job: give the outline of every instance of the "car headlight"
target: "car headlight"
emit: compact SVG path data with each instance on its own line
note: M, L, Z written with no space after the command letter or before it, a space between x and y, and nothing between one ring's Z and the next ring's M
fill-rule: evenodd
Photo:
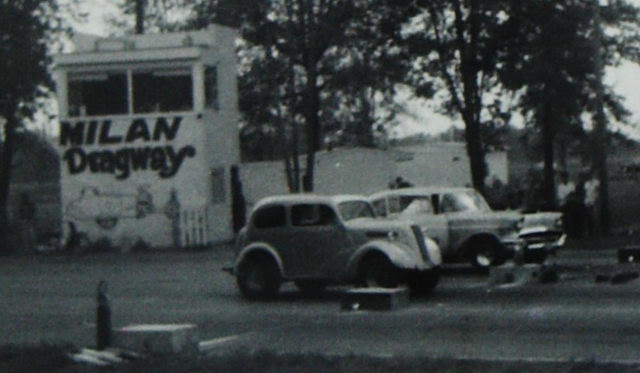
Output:
M524 226L524 222L525 218L524 217L520 217L514 224L515 228L516 231L520 231Z
M562 217L558 217L555 221L555 227L559 229L563 229L563 224Z
M399 233L395 231L389 231L387 234L388 239L390 240L394 240L398 239L399 235Z

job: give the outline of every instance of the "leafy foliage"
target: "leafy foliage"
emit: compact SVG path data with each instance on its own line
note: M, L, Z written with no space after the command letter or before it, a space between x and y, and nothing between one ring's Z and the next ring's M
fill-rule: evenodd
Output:
M185 27L184 20L190 9L192 2L187 0L119 0L118 4L126 17L112 15L108 15L108 22L116 29L125 33L132 33L134 29L137 2L141 2L144 7L144 30L147 32L169 32L181 30Z
M637 55L638 10L624 1L613 1L607 6L598 6L599 2L588 1L565 0L553 2L535 1L523 3L513 0L507 2L509 18L503 25L503 33L508 36L503 47L504 67L500 72L501 81L507 89L520 92L519 107L532 129L536 143L541 145L545 157L544 190L547 208L554 205L554 178L555 148L559 149L559 163L564 169L569 148L576 149L583 155L585 163L594 163L592 156L606 139L599 139L585 131L585 114L596 115L601 104L607 110L612 120L623 121L629 114L611 87L606 86L602 80L604 65L615 66L623 59L635 59ZM605 24L608 32L601 34L597 31ZM602 19L596 16L602 14Z
M599 79L592 60L598 47L593 44L593 14L590 1L564 0L553 2L538 0L524 3L514 0L417 0L281 0L267 1L235 0L187 1L181 0L144 0L148 3L150 25L162 9L166 19L171 10L180 8L188 15L185 23L157 29L202 29L212 22L238 27L242 36L238 49L240 60L240 106L243 114L242 133L243 152L248 160L277 159L300 150L309 152L308 165L312 172L313 151L324 147L324 138L332 138L334 143L374 146L372 129L388 123L401 108L393 103L394 90L400 82L412 87L415 96L442 101L441 112L463 118L474 185L482 190L485 173L484 152L490 149L502 148L505 134L514 117L514 111L519 110L529 125L529 139L545 139L543 132L553 136L538 142L548 154L549 144L576 147L585 141L571 141L585 135L583 114L594 109L593 82ZM622 58L639 61L638 24L637 9L624 0L611 0L609 6L601 8L602 18L607 25L606 65L616 65ZM627 112L611 89L607 89L604 98L609 114L621 121ZM133 1L128 1L127 12L131 14Z
M0 0L0 7L0 78L0 117L4 118L4 140L0 161L0 247L5 247L1 242L4 238L8 224L8 209L7 204L17 129L25 118L30 118L39 108L37 104L39 98L43 98L48 95L53 84L49 71L52 49L61 33L68 29L64 14L78 15L74 10L77 4L74 0L62 7L57 0Z

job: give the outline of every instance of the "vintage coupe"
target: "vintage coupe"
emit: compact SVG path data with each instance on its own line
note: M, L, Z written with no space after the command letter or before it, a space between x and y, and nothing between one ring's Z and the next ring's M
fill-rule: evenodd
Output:
M562 229L561 214L556 212L522 214L516 211L493 211L481 195L475 189L458 187L416 187L387 190L374 194L369 197L378 216L413 221L426 230L428 235L436 241L441 249L444 260L449 262L466 261L477 267L485 267L502 264L510 257L517 253L521 254L525 261L536 262L543 262L549 253L553 252L563 245L566 237Z
M284 281L293 281L301 291L319 291L330 284L354 284L373 287L395 287L404 283L408 284L413 291L428 293L438 284L441 257L438 245L432 240L425 237L417 225L401 221L388 221L376 219L373 208L364 196L337 195L331 196L301 194L268 197L258 202L251 212L247 225L240 231L236 241L236 256L232 270L241 293L248 298L262 298L275 295Z

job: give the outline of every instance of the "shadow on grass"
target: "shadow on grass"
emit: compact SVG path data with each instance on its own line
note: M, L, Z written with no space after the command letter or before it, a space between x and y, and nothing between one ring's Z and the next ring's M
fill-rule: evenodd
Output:
M459 265L444 265L441 272L443 276L488 276L489 272L489 268L478 268L466 265L467 266Z
M160 373L217 372L270 373L327 372L368 372L372 373L401 372L437 372L442 373L465 372L490 372L501 373L514 372L531 373L554 372L587 372L591 373L606 372L637 372L640 366L636 364L604 363L593 360L583 361L574 361L540 362L529 360L498 361L467 359L460 359L452 357L407 357L401 356L379 357L346 354L342 356L331 356L315 353L292 353L284 354L267 350L257 351L234 351L209 356L197 355L175 355L153 356L105 367L73 363L66 355L71 351L71 347L42 345L40 346L8 346L0 347L0 371L9 373L70 372Z

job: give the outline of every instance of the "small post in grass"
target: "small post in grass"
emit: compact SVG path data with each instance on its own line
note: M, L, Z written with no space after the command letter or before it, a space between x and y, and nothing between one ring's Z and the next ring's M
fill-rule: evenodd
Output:
M97 350L103 350L110 345L112 332L111 327L111 311L109 301L106 293L107 291L107 282L104 280L100 280L97 290L97 317L96 324L97 328L96 330Z

